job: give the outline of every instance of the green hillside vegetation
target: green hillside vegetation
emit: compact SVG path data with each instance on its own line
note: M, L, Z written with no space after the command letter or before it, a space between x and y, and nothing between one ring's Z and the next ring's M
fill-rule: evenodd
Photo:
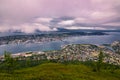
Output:
M43 63L37 66L24 68L18 69L16 69L13 73L1 72L0 73L0 80L120 80L120 69L115 70L112 72L113 71L109 68L106 69L102 68L102 70L97 72L92 69L94 68L90 66L89 67L87 62L82 63L78 62L74 63L75 62L59 63L50 62L47 62Z
M5 54L5 61L1 62L0 63L0 80L120 80L120 66L104 63L103 62L103 54L101 51L99 55L99 60L97 62L89 61L84 62L76 61L66 61L60 62L56 60L33 60L30 58L29 57L24 60L19 60L16 58L12 58L10 54L6 53Z

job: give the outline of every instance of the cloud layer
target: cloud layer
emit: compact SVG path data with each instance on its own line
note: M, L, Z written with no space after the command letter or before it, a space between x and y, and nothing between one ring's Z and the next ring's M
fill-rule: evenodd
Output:
M120 15L119 17L120 11L120 0L0 0L0 32L8 31L12 30L16 30L28 33L34 32L36 30L47 31L58 30L55 28L60 27L62 27L67 28L65 27L72 29L71 27L75 26L80 27L99 27L107 29L116 29L120 28ZM63 17L68 16L69 16L68 20L67 20ZM76 29L78 29L77 27Z

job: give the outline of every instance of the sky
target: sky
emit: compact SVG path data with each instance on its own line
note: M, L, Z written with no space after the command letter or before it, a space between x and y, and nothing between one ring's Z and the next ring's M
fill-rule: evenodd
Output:
M74 29L103 29L101 30L108 29L120 29L120 0L0 0L0 32L15 31L19 31L27 33L32 33L36 31L34 30L47 31L57 31L57 28Z

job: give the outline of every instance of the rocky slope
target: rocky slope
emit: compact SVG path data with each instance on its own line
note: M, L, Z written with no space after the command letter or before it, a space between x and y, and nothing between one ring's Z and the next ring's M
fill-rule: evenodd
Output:
M53 51L45 52L45 54L47 57L47 59L55 59L61 61L65 61L63 60L68 61L73 60L86 61L90 60L95 61L97 61L100 53L100 51L102 51L104 56L104 60L102 60L106 63L118 65L120 65L120 54L117 54L116 51L120 48L118 47L114 48L116 49L111 49L113 48L106 46L108 47L104 46L99 46L88 44L74 44L70 45L64 46L62 50L58 51Z
M120 41L116 41L112 43L111 46L117 54L120 54Z

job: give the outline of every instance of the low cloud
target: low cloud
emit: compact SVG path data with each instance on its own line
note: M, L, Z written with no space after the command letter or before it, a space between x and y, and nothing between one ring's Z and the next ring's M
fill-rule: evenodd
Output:
M94 30L92 29L97 30L106 30L106 28L100 27L86 27L76 26L73 26L69 27L64 28L66 29L74 30L81 29L87 29Z
M33 24L26 24L14 26L9 27L9 25L6 25L0 26L0 32L4 32L13 31L18 31L26 33L33 33L37 30L42 31L54 31L56 29L51 29L50 27L40 24L37 23Z
M57 28L62 28L74 30L75 29L93 29L102 30L111 29L109 30L114 29L119 29L120 25L119 22L106 22L102 24L100 23L93 22L92 20L88 20L87 18L82 18L78 17L70 18L68 17L64 18L58 17L60 18L47 18L49 17L45 18L37 17L38 18L33 18L29 21L25 23L17 24L1 24L0 27L0 32L6 32L13 31L13 32L15 31L27 33L33 33L37 30L42 31L57 31Z
M0 25L0 32L4 32L13 31L18 31L26 33L33 33L37 30L42 31L56 31L57 29L49 27L49 24L52 19L50 18L36 18L30 21L31 22L24 23L17 25L8 24L4 24Z
M67 25L65 26L70 25L71 25L75 23L75 21L73 20L64 20L66 21L61 21L61 22L57 24L62 25Z

